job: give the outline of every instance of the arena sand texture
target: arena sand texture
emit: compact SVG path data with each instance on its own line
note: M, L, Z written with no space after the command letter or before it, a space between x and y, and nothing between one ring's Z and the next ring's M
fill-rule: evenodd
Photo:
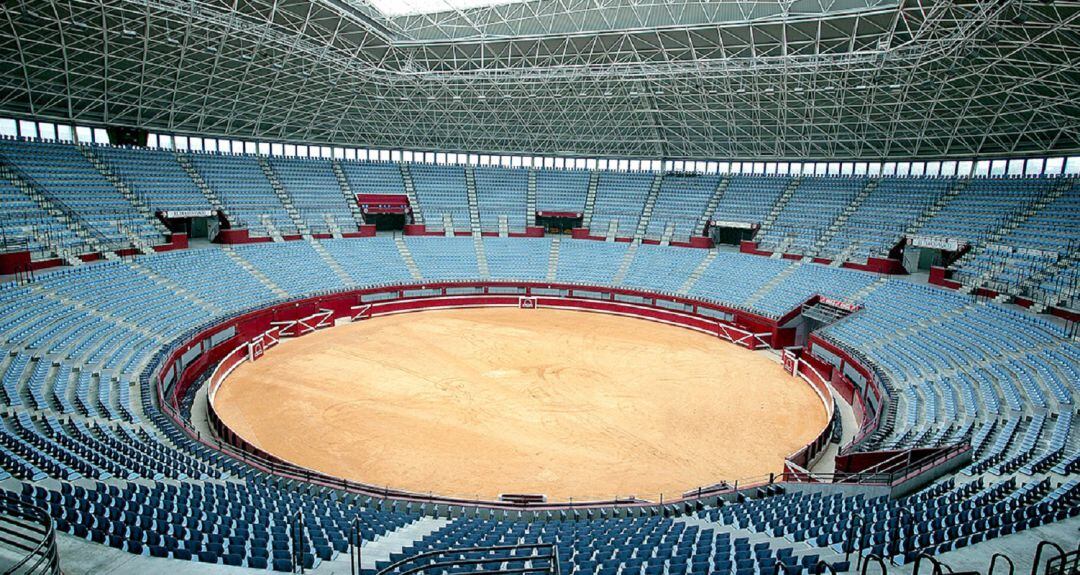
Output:
M608 499L633 495L647 500L671 499L694 487L781 471L783 458L812 440L826 423L822 402L807 384L785 373L777 361L712 336L666 324L606 314L547 309L485 308L435 311L387 316L323 330L282 344L257 361L242 364L216 392L215 407L222 420L248 441L286 460L316 470L363 483L447 496L492 499L503 493L546 494L551 501Z

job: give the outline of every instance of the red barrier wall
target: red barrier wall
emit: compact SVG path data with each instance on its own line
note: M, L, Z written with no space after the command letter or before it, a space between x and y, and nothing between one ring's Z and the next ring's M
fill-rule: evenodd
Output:
M814 347L825 349L840 358L841 364L839 368L832 368L832 385L844 399L850 403L859 426L859 430L849 446L856 444L875 430L879 424L880 416L887 409L888 397L873 372L843 349L821 338L815 334L811 334L807 346L807 351L811 352ZM865 379L866 385L862 389L843 374L843 368L847 364ZM807 358L815 360L819 364L825 364L816 358ZM870 403L869 396L873 397L874 402Z
M13 274L25 271L31 268L31 255L29 251L17 251L13 252L0 253L0 275L4 275Z
M853 262L844 262L841 267L876 273L898 275L908 274L900 260L888 258L869 258L865 264ZM771 256L773 252L763 250L758 247L758 242L743 240L740 244L740 252L750 254L762 256ZM783 253L781 257L791 260L800 260L803 255ZM825 265L832 263L831 259L814 257L812 262Z
M272 241L270 237L261 238L254 238L249 236L249 230L246 228L231 228L229 229L221 229L215 241L216 243L227 244L263 243Z

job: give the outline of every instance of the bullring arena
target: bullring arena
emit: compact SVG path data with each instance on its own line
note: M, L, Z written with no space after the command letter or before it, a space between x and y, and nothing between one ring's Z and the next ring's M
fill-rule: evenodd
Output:
M21 0L0 3L0 569L3 575L300 573L318 575L1080 575L1080 1L1066 0Z
M634 497L659 501L723 479L757 477L783 471L783 459L812 440L827 422L821 399L805 382L788 374L771 358L702 333L628 317L548 309L489 308L448 310L388 316L325 330L268 350L258 361L242 364L217 389L213 404L223 423L252 444L289 462L357 482L463 498L497 499L500 494L542 494L553 502L600 500Z

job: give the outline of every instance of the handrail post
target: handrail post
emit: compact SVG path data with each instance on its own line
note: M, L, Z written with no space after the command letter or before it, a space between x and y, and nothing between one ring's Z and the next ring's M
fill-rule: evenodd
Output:
M918 555L914 563L911 575L918 575L921 567L922 560L925 559L929 560L933 566L933 570L932 575L943 575L942 565L936 558L924 552ZM950 572L951 574L951 567Z
M1041 556L1044 548L1049 545L1054 547L1058 552L1058 557L1064 556L1065 552L1061 546L1051 541L1043 540L1037 546L1034 560L1032 566L1031 575L1037 575L1040 565Z
M877 563L882 575L887 575L887 565L879 555L871 554L865 558L861 568L860 575L866 575L868 567L871 561Z
M837 573L832 565L827 562L823 560L819 560L814 569L814 575L823 575L824 570L828 570L831 575L837 575Z
M999 552L992 555L990 564L986 575L993 575L996 567L997 561L1000 558L1005 560L1008 564L1008 575L1014 575L1015 566L1011 558Z

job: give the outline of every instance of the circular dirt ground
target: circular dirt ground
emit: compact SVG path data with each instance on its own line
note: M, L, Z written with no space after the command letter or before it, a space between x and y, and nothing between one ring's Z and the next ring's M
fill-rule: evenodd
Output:
M502 493L543 493L552 501L600 499L633 495L646 499L672 498L693 487L780 471L784 457L813 439L826 423L824 408L813 390L768 357L695 331L638 319L584 312L492 308L436 311L382 317L320 331L280 345L255 362L241 365L217 391L214 406L223 421L248 441L292 463L359 482L439 495L491 499Z

